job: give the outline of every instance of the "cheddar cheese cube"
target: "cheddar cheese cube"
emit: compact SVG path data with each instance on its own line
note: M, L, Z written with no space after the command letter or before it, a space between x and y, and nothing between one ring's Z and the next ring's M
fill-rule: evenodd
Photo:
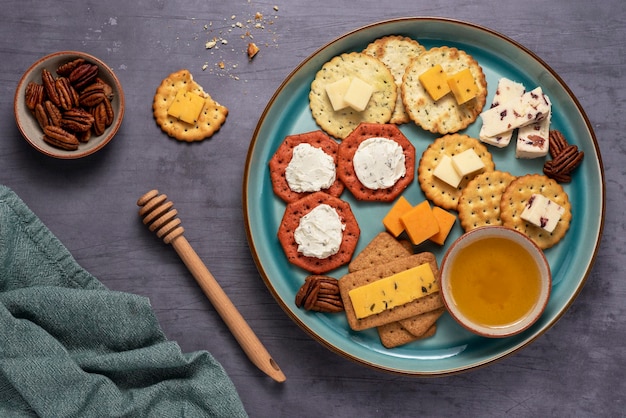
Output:
M168 109L167 113L171 116L176 118L184 122L192 125L196 123L203 108L205 103L205 99L192 91L179 90L176 95L174 100Z
M447 83L456 100L459 105L463 104L477 96L478 89L473 76L469 68L467 68L447 77Z
M440 64L436 64L428 70L421 74L418 78L423 87L435 102L446 95L451 91L447 79L447 75Z
M443 245L453 226L456 220L456 216L453 214L437 206L432 207L432 212L437 221L439 228L439 232L428 239L433 242L440 245Z
M415 245L420 244L439 232L439 226L437 220L433 214L429 202L426 200L411 209L400 218L406 232L411 242Z
M400 196L386 215L383 219L383 224L388 232L394 236L394 237L398 237L404 230L404 226L400 220L401 216L403 215L413 208L413 207L404 196Z

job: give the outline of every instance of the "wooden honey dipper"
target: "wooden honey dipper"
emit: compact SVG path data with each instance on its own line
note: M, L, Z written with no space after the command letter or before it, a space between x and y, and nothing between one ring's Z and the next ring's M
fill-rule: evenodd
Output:
M158 190L151 190L138 199L137 204L140 208L139 213L145 225L167 244L171 244L199 284L203 291L251 361L261 370L277 382L284 382L286 378L282 371L267 351L243 317L231 301L213 276L183 235L184 230L171 201L167 201L167 195L159 194Z

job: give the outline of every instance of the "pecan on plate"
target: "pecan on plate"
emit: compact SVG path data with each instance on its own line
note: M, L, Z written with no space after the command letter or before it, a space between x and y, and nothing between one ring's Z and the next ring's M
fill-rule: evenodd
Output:
M307 310L332 313L340 312L344 310L343 303L339 292L339 288L337 280L331 277L320 275L311 275L306 278L304 283L297 293L295 301L298 307L302 307Z
M91 108L96 106L102 102L106 98L103 85L96 82L89 85L82 90L79 97L79 102L82 106Z
M34 110L37 104L42 104L45 96L43 85L32 81L27 84L25 91L25 101L26 105L30 110Z
M92 64L88 63L83 63L77 67L70 73L68 77L70 81L75 88L80 91L85 87L93 82L96 78L98 74L99 69L97 65Z
M92 126L94 121L94 117L90 113L85 110L81 108L74 108L64 112L60 122L60 126L65 129L70 131L77 132L83 132L89 130Z
M64 77L60 77L55 80L55 88L58 94L60 107L64 110L68 110L78 106L79 104L79 98L78 94L74 88L70 83L68 78Z
M544 163L543 171L545 175L561 183L569 183L571 180L571 174L578 165L582 162L584 155L584 151L579 151L577 146L569 144L563 134L556 130L551 130L549 134L549 149L552 159Z
M79 142L75 135L74 135L60 127L54 126L46 126L44 129L44 134L43 138L45 142L55 147L66 150L72 151L78 149Z

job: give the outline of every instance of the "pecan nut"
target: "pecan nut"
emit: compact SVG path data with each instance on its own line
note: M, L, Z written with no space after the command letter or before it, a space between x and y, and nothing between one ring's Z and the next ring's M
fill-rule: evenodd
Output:
M543 171L545 175L561 183L567 183L571 181L571 174L576 167L581 163L584 157L584 152L578 150L577 146L569 144L563 134L559 131L553 130L549 134L551 160L544 163Z
M65 129L75 132L84 132L88 130L92 127L94 121L94 117L90 113L86 111L81 108L74 108L64 112L62 118L60 122L60 126Z
M60 106L60 99L56 89L55 80L52 74L48 70L44 68L41 75L43 87L47 96L56 106Z
M340 295L339 288L337 280L331 277L319 275L311 275L306 278L305 282L296 294L296 305L307 310L332 313L340 312L344 310L343 302Z
M78 94L74 88L70 83L68 78L64 77L60 77L55 80L55 88L59 98L59 105L62 109L67 110L71 109L79 105L79 98Z
M96 106L102 102L106 98L103 85L96 82L85 87L81 92L79 97L79 101L80 105L91 108Z
M44 129L44 133L43 140L47 143L55 147L66 150L72 151L78 149L79 142L76 136L60 127L54 126L46 126Z
M82 58L77 58L73 60L63 64L57 68L56 72L59 76L68 77L74 69L75 69L80 65L84 63L86 61Z
M39 104L36 106L34 111L35 117L42 129L49 125L56 126L60 126L60 122L62 117L61 111L49 100L46 100L43 104Z
M34 110L37 104L42 104L45 96L43 85L32 81L27 84L25 91L25 101L26 105L30 110Z
M70 81L75 88L80 91L85 87L93 82L96 78L98 74L99 69L97 65L88 63L83 63L77 67L70 73L68 77Z

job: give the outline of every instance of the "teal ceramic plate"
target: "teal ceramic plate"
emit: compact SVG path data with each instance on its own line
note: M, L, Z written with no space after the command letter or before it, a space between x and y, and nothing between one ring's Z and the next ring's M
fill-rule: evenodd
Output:
M263 113L252 138L245 169L243 191L245 220L250 248L262 278L279 304L295 322L317 340L333 351L355 361L378 369L410 375L444 375L477 368L508 356L532 342L550 328L566 311L581 290L593 264L602 232L605 197L603 170L598 145L590 124L580 104L560 77L532 52L509 38L486 28L459 21L434 18L405 18L380 22L351 32L324 46L299 65L280 86ZM513 337L498 339L483 338L470 334L458 325L446 313L439 321L435 337L389 350L382 346L375 330L356 332L350 330L343 314L324 314L305 311L295 306L294 298L307 273L287 262L276 235L286 205L273 194L267 163L286 135L318 130L308 106L309 87L316 73L325 62L342 53L362 50L369 42L386 35L403 35L415 39L427 48L446 45L463 49L474 57L482 67L488 83L487 103L491 103L498 79L504 77L521 82L529 89L540 85L553 103L552 129L558 129L585 153L584 161L574 174L572 182L564 186L572 202L573 218L570 229L562 241L546 252L553 274L553 288L551 298L543 315L530 329ZM382 219L389 209L389 204L357 202L346 189L341 197L351 204L362 231L357 251L361 250L375 235L383 230ZM516 160L512 144L504 149L490 148L497 168L514 174L541 173L543 161ZM424 149L437 137L410 123L400 128L415 146L418 160ZM416 180L403 194L413 205L421 202L424 197ZM439 263L447 247L433 245L422 245L419 250L434 251ZM477 138L480 125L479 120L461 132ZM447 242L454 240L462 231L458 220ZM347 271L343 267L329 274L339 278Z

